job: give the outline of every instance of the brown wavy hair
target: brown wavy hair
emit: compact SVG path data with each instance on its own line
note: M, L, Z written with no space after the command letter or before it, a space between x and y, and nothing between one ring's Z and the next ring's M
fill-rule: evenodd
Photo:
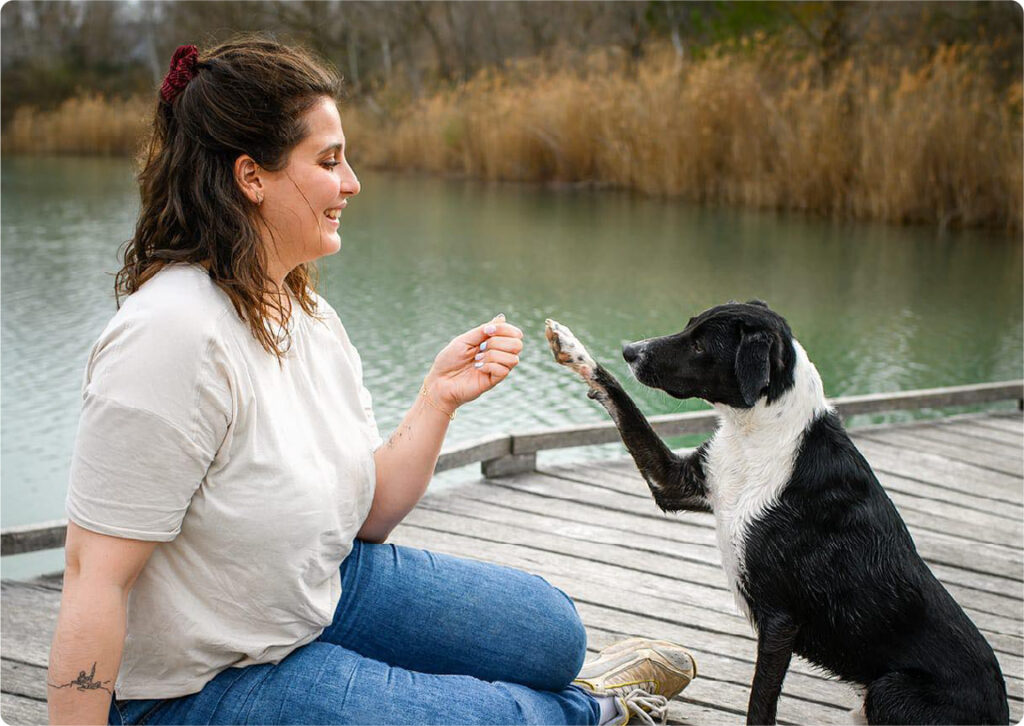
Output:
M158 99L151 133L142 150L139 175L141 207L133 238L124 244L122 269L116 274L115 295L119 308L122 296L130 295L162 268L177 261L205 265L211 280L229 296L240 318L248 323L255 338L280 360L287 348L266 323L272 314L285 323L289 315L282 296L269 294L266 251L259 230L259 208L243 194L234 177L234 161L247 153L263 168L274 172L286 167L291 150L309 133L301 117L326 95L338 102L342 97L341 79L335 71L301 48L283 45L264 35L241 35L199 55L194 77L170 103ZM307 262L286 274L285 285L306 313L315 315L316 266Z

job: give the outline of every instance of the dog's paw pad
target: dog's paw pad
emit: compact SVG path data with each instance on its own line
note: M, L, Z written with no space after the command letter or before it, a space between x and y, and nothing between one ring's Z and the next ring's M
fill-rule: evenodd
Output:
M597 364L584 347L566 326L560 324L549 318L546 322L545 335L553 353L556 362L573 370L585 379L591 379Z

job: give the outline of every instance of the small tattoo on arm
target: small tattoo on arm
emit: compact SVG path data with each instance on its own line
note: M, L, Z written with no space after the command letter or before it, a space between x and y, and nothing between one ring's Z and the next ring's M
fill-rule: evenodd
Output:
M104 686L112 681L108 680L104 681L94 681L97 662L94 662L90 673L81 670L77 678L65 684L61 685L50 683L47 684L54 688L64 688L74 686L81 692L100 689L112 694L111 690Z

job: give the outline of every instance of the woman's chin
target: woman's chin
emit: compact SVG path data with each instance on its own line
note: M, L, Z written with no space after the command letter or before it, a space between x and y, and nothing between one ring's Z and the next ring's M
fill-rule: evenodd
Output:
M335 254L341 250L341 241L339 233L334 234L326 237L323 241L320 256L329 256Z

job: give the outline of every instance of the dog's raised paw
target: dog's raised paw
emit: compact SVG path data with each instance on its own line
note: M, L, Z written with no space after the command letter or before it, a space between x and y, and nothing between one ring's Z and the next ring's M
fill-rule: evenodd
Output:
M547 319L545 333L556 362L571 369L586 380L590 380L596 368L596 363L585 348L572 333L570 329L554 320Z

